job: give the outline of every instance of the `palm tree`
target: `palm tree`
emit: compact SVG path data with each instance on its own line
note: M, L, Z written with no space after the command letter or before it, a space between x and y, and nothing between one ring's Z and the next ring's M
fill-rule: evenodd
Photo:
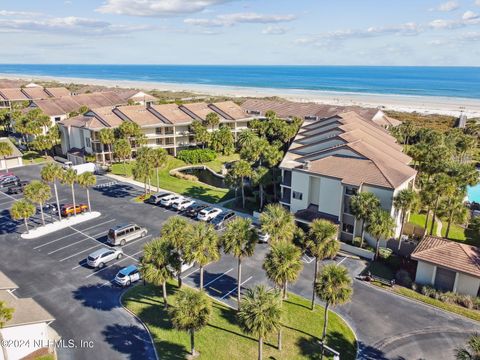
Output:
M114 153L116 157L120 159L123 163L124 171L124 175L127 176L126 161L127 158L130 158L132 150L130 143L125 139L118 139L114 144Z
M262 360L263 354L263 339L273 332L278 330L281 326L282 310L280 293L277 291L269 291L264 285L260 285L252 289L248 289L242 301L241 307L237 315L240 327L246 334L254 336L258 338L258 359Z
M371 214L374 210L380 206L380 201L373 193L369 192L361 192L354 196L350 200L350 208L351 212L355 217L358 220L362 221L361 232L361 242L360 247L363 247L365 229L365 225Z
M12 319L14 311L14 308L9 308L4 301L0 301L0 329L4 326L6 322Z
M135 179L141 180L144 184L144 190L145 196L147 193L147 186L148 180L149 180L152 173L152 169L150 161L147 159L137 158L137 160L134 167L133 168L132 172Z
M25 198L30 201L34 203L39 204L40 210L41 215L42 225L45 225L45 221L44 216L43 207L46 201L51 198L51 192L50 188L47 184L37 180L32 180L29 184L25 186L24 193Z
M144 247L144 253L140 263L140 267L139 268L143 278L148 282L158 286L162 286L162 291L164 303L164 307L168 308L166 282L173 277L173 273L170 267L170 259L173 249L172 244L167 240L163 238L157 238L148 243Z
M270 251L266 256L263 266L268 278L277 286L282 289L283 294L282 299L287 299L287 283L296 281L303 268L303 263L301 259L302 255L301 251L294 244L282 241L274 244L272 244Z
M109 150L110 156L110 160L111 162L112 151L111 147L115 140L115 136L114 131L112 128L102 128L98 133L98 138L100 142L103 146L107 145ZM103 150L102 148L103 162L105 165L105 155Z
M445 192L449 193L453 193L454 189L454 183L450 177L444 173L434 174L431 185L435 194L435 199L433 207L433 216L430 231L430 235L432 235L434 227L436 220L436 218L439 202L441 198Z
M7 173L8 171L8 164L6 158L7 156L11 156L13 154L13 150L11 146L5 141L0 141L0 155L5 161L5 168Z
M218 114L214 112L210 112L210 113L206 115L205 122L204 122L206 126L211 126L212 131L213 131L215 126L218 126L220 122L220 118Z
M277 188L278 180L276 180L280 177L276 175L277 170L277 166L283 158L283 152L277 146L271 145L265 148L262 156L268 167L270 167L272 171L272 177L274 186L274 199L277 200Z
M292 241L296 230L295 220L292 214L281 205L279 204L268 204L260 216L261 227L262 231L269 234L272 242L285 241Z
M428 223L430 215L431 209L433 206L435 202L436 194L435 195L435 190L431 184L425 184L427 185L423 187L420 192L420 200L422 205L425 210L426 208L426 215L424 227L426 234L428 231Z
M238 143L241 148L247 148L252 147L254 143L258 138L258 136L253 130L249 129L246 129L241 131L238 135Z
M458 348L455 350L456 354L455 356L456 360L480 360L480 335L477 333L473 333L468 340L465 347L461 348Z
M352 281L348 273L348 270L343 266L335 264L329 264L322 268L318 276L318 281L315 285L315 291L318 297L325 303L324 322L322 336L322 345L321 358L323 358L323 350L327 332L328 316L328 310L329 306L335 307L335 306L343 304L350 301L353 292L352 285Z
M76 215L76 205L75 194L74 185L77 181L77 175L75 170L71 168L70 168L63 171L61 179L61 183L65 185L70 185L72 194L72 198L74 209L74 215Z
M48 183L52 183L54 187L54 191L55 195L58 214L59 220L61 220L61 216L59 198L57 188L57 183L56 185L57 180L61 179L62 173L62 168L58 165L54 163L50 163L48 164L42 168L41 172L41 176L42 180Z
M262 210L264 206L265 194L264 188L271 182L270 170L268 168L261 166L259 166L254 172L252 178L254 183L259 186L260 208Z
M179 216L172 216L164 223L160 233L161 237L169 241L173 245L173 250L177 256L176 260L171 263L174 268L177 276L178 283L178 287L182 288L182 280L181 275L182 265L185 259L184 258L188 249L188 243L192 232L191 228L192 224L184 218Z
M393 203L395 208L401 212L401 226L399 238L398 251L401 247L402 236L404 227L408 213L416 207L418 203L418 197L415 191L408 189L402 189L395 197Z
M94 174L90 172L85 172L78 176L77 180L79 185L84 188L86 189L88 206L90 212L92 211L90 201L89 187L94 186L96 183L96 178Z
M158 190L160 188L159 171L160 168L166 165L167 159L167 153L165 149L161 148L157 148L152 150L152 164L155 169L156 173L157 187Z
M315 285L317 281L318 264L320 260L330 259L334 259L340 249L340 244L337 239L338 233L338 227L330 221L323 219L317 219L312 222L306 245L315 259L315 264L312 296L311 309L314 310L315 296Z
M382 238L386 239L394 235L395 222L388 212L380 208L373 212L370 218L366 229L368 233L376 239L376 250L375 259L377 259L379 254L379 245Z
M244 209L245 207L245 190L244 192L245 178L246 178L251 176L253 172L251 166L247 161L243 160L239 160L233 164L231 171L233 177L239 179L242 193L242 205Z
M170 310L170 315L172 319L173 326L177 329L183 331L188 331L190 334L191 350L190 352L193 357L197 355L195 348L195 332L198 331L207 325L210 320L212 306L210 298L202 291L196 291L192 289L179 290L175 304Z
M204 267L210 263L216 261L220 258L219 247L219 240L218 235L213 226L203 222L201 222L194 225L190 236L185 257L185 261L189 263L195 262L199 265L200 271L200 289L203 289Z
M221 239L222 245L226 254L230 254L237 258L238 263L237 290L237 305L240 309L241 296L241 292L242 276L241 278L242 262L243 258L252 256L254 252L257 239L257 235L256 231L252 227L251 219L239 217L227 224L226 229Z
M29 231L27 219L34 215L35 213L35 206L26 200L23 199L18 201L14 202L10 210L10 214L12 218L12 219L17 220L23 219L24 221L27 233L28 235Z

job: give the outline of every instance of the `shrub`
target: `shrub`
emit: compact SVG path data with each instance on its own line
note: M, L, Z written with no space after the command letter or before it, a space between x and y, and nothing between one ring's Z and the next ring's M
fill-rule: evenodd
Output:
M379 248L379 256L382 260L386 260L389 259L392 254L392 250L388 248Z
M411 286L411 289L417 292L421 292L421 287L422 289L421 285L417 284L418 283L413 282Z
M464 307L469 309L473 309L474 305L474 302L471 296L465 295L458 295L456 298L456 302L460 305Z
M405 270L402 269L402 270L397 271L395 278L396 278L397 283L401 285L409 288L411 287L413 282L411 278L409 273Z
M185 174L181 172L177 171L171 171L170 174L171 175L177 178L190 181L198 181L198 179L196 176L188 174Z
M218 154L213 150L209 149L194 149L192 150L183 150L178 153L177 158L187 163L191 164L195 164L209 162L215 160Z
M471 300L473 300L473 308L477 310L480 310L480 299L479 297L475 297Z
M456 294L452 292L446 292L444 293L440 293L439 295L439 299L443 302L450 304L455 304L457 300L457 294Z
M393 271L396 271L400 269L402 264L402 261L400 257L395 255L392 255L386 259L385 262Z
M421 288L421 293L426 296L434 298L433 294L437 291L434 288L428 285L426 285Z

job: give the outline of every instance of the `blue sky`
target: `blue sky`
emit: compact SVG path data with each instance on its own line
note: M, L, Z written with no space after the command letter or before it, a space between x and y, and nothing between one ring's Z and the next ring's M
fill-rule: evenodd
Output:
M267 0L23 0L0 2L0 35L2 39L0 50L0 63L11 63L170 64L289 64L350 65L415 65L480 66L480 0Z

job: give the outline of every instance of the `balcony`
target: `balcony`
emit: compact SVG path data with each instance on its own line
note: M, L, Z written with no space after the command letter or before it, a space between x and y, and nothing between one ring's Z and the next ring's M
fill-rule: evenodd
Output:
M295 213L295 218L299 219L298 220L310 223L317 219L323 219L328 220L334 223L335 224L339 224L339 220L337 216L336 216L318 211L318 206L313 204L310 204L308 208L303 210L300 210Z
M282 186L286 186L291 187L292 178L292 174L291 171L284 170L281 184Z

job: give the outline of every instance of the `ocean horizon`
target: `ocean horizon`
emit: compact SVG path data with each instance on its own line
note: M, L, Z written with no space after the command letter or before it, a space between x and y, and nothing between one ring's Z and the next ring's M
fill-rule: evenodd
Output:
M307 90L343 93L442 97L480 99L480 67L437 67L415 66L304 66L278 65L274 66L260 65L112 65L38 64L0 64L0 73L10 75L95 79L115 81L136 81L157 83L190 84L216 86L229 86L251 88L268 88L294 90Z

